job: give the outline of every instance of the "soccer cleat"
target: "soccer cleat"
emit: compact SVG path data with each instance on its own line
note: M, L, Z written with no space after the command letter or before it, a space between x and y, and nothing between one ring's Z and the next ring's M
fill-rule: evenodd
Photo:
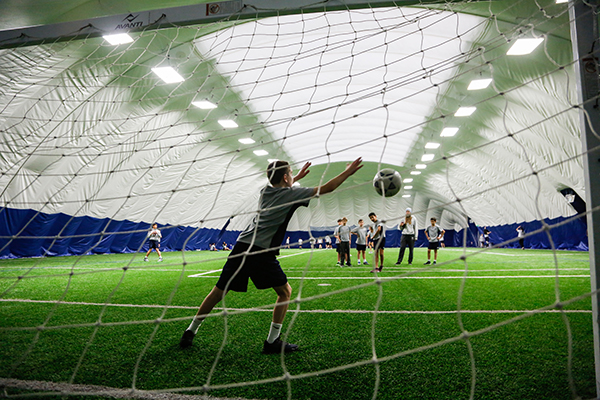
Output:
M146 262L150 261L149 260L148 257L145 257L144 260Z
M194 340L195 334L190 330L186 330L183 334L181 338L179 343L181 348L186 348L192 346L193 338Z
M381 268L374 268L374 269L369 272L372 273L381 272Z
M395 265L401 265L401 262L396 262Z
M359 265L361 265L361 261L360 260L356 263Z
M423 264L425 265L430 265L431 263L429 260L428 261Z
M363 263L365 265L369 265L369 264L365 259Z
M353 265L349 264L346 264L347 267L351 267Z
M158 262L162 262L163 260L163 258L161 257L159 257Z
M433 262L434 266L436 263L435 259Z
M281 353L283 348L283 352L288 353L293 352L298 350L298 345L288 343L284 342L278 337L274 342L270 344L265 339L262 354L274 354Z

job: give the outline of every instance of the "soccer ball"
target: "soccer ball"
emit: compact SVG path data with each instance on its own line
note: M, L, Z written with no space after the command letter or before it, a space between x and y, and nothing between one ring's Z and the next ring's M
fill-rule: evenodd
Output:
M395 195L401 190L402 186L402 179L400 174L396 171L390 168L386 168L379 171L375 176L373 180L373 185L377 193L385 197L390 197Z

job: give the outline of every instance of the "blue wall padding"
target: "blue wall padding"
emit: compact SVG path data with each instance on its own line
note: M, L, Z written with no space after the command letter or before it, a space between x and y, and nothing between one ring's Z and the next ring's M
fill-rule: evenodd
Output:
M94 254L144 252L148 250L147 233L152 223L145 222L121 221L88 217L74 217L64 214L49 214L28 210L0 208L0 258ZM220 250L224 241L231 246L237 239L239 232L216 229L158 225L162 232L161 251L180 251L207 250L214 241ZM556 249L588 251L588 246L586 219L582 217L549 230ZM527 233L535 231L543 227L540 221L490 227L492 245L516 238L516 227L521 224ZM525 248L542 249L551 248L550 240L546 232L540 232L525 239ZM463 247L464 231L447 230L445 236L445 245L453 247ZM471 224L467 229L467 247L479 246L478 237L484 228ZM386 231L386 247L399 247L401 232L394 228ZM309 248L309 233L305 231L286 232L293 244L300 238L304 240L303 248ZM313 237L333 236L333 229L322 230L312 229ZM425 236L421 229L416 247L428 246ZM551 227L566 221L565 217L545 221ZM502 247L517 248L519 242L515 241ZM352 247L355 247L356 236L352 234Z

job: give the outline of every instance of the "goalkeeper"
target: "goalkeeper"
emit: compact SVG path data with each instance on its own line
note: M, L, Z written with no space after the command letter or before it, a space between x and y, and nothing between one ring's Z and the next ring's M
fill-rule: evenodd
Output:
M196 315L180 339L180 348L190 347L201 324L214 307L222 300L229 290L240 292L247 292L248 279L252 280L257 289L273 288L277 295L270 331L261 351L265 354L296 351L297 345L283 342L279 337L292 293L292 289L276 257L282 242L290 219L297 208L301 206L308 206L309 200L313 197L331 192L362 167L362 159L358 158L347 166L344 171L320 187L310 188L291 186L309 173L310 163L306 163L296 176L292 176L292 169L287 161L274 161L268 165L267 174L270 184L261 190L259 203L260 211L253 221L240 235L222 270L220 277L216 285L203 301Z

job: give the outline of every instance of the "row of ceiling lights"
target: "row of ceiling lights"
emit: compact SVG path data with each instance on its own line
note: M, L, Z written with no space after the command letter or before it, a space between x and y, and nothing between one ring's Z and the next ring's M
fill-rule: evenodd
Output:
M505 54L510 55L522 55L529 54L543 42L543 38L523 38L516 41ZM185 80L174 68L168 66L151 68L153 72L166 83L178 83ZM103 37L112 45L116 45L125 44L133 42L133 38L127 34L116 34L114 35L108 35ZM478 79L471 81L466 90L481 90L486 88L493 82L490 77L485 79ZM476 107L460 107L454 114L455 117L464 117L472 115L476 111ZM191 102L194 106L205 110L217 108L218 106L206 100ZM440 132L440 137L453 137L459 132L459 127L446 127ZM228 119L222 119L217 122L225 129L237 128L238 124L234 120ZM415 164L415 169L409 173L412 175L420 175L422 169L426 168L427 164ZM421 162L427 162L433 160L435 156L433 153L424 153L421 158ZM440 143L434 142L429 142L425 144L425 149L434 150L440 147ZM256 143L252 138L241 138L238 142L248 145ZM259 149L254 151L254 154L258 156L265 156L269 154L266 150ZM412 183L414 178L405 178L404 183ZM403 188L408 191L414 187L411 185L407 185ZM407 192L403 197L412 197ZM558 4L562 0L557 0ZM269 158L269 162L274 161Z
M505 54L510 55L526 55L532 52L543 42L543 38L523 38L516 41ZM470 91L486 89L492 82L491 78L480 79L472 80L466 89ZM476 107L460 107L454 114L455 117L464 117L472 115L476 111ZM446 127L440 132L440 137L453 137L459 132L459 127ZM412 175L420 175L422 169L428 168L426 164L415 164L415 169L409 173ZM424 153L421 158L421 162L432 161L436 156L432 153ZM435 150L440 147L440 143L434 142L429 142L425 144L425 149ZM414 178L407 178L402 182L407 183L412 183ZM414 187L410 185L404 187L405 190L409 190ZM402 197L409 198L412 194L405 193Z
M167 84L183 82L185 79L172 67L169 66L165 67L158 67L152 68L152 71ZM112 45L119 45L133 42L133 38L129 35L125 33L120 34L102 36ZM192 105L204 110L216 109L218 105L206 100L192 102ZM238 124L234 120L228 119L219 119L218 122L223 128L228 129L238 128ZM239 142L246 145L255 144L254 140L250 138L240 138ZM269 154L266 150L260 149L253 151L256 156L265 156ZM269 160L270 162L274 160Z

